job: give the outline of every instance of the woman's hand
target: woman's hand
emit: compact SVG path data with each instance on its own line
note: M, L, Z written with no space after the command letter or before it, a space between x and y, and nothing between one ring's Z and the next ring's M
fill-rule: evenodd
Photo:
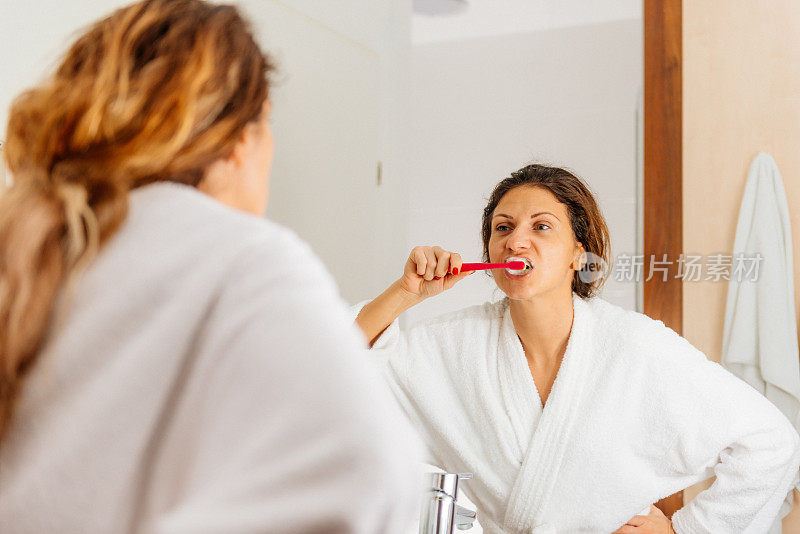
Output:
M612 534L675 534L672 524L670 519L665 516L661 510L652 504L648 516L636 515L628 520L626 524L621 527Z
M381 334L401 313L425 299L452 287L456 283L473 272L451 274L461 269L462 263L460 255L446 251L440 247L428 247L420 246L413 249L405 265L403 277L396 281L380 295L362 308L356 319L356 324L360 327L371 347Z
M474 271L469 271L465 273L460 272L462 260L459 254L447 251L440 247L416 246L411 252L405 265L403 277L399 281L400 287L421 301L429 297L434 296L451 287Z

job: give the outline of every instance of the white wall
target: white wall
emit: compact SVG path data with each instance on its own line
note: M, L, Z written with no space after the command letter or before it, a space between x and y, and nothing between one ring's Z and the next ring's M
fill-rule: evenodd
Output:
M461 5L461 9L454 9L446 16L415 13L412 22L412 44L418 44L458 40L497 35L531 33L550 29L580 26L642 17L642 0L469 0ZM454 4L453 0L421 0L427 4Z
M0 94L0 138L4 138L8 116L8 108L13 97L42 78L45 72L54 69L60 56L80 33L80 30L98 18L129 2L122 0L83 0L79 2L64 2L56 0L34 0L22 2L7 0L1 0L0 5Z
M635 254L636 97L642 81L642 19L627 20L530 33L477 38L413 46L412 54L410 211L408 251L415 245L436 244L461 253L464 261L481 261L480 216L493 186L512 171L534 161L568 166L584 178L595 192L610 229L613 253ZM406 325L447 311L501 297L492 280L478 272L453 289L406 312ZM635 309L635 288L633 283L619 283L609 279L602 297L630 309Z

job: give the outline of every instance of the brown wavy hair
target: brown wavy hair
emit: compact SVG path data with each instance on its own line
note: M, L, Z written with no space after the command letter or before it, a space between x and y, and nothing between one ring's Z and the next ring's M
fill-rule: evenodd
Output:
M504 195L512 189L524 186L541 188L552 193L559 202L565 205L576 241L582 243L587 253L591 252L605 262L605 269L601 276L592 282L582 280L580 274L591 268L591 260L573 274L572 291L585 299L597 294L608 277L611 253L608 227L595 199L588 186L576 175L564 168L537 164L530 164L516 171L496 185L483 212L482 222L483 260L489 262L489 242L492 230L491 220L495 209Z
M29 372L45 339L59 292L85 267L127 216L129 190L155 181L174 181L197 187L210 163L229 156L247 124L258 120L267 97L272 64L255 42L250 27L234 7L197 0L145 0L118 10L93 24L71 45L54 73L16 98L10 110L4 156L13 180L0 191L0 441L7 431L24 375Z

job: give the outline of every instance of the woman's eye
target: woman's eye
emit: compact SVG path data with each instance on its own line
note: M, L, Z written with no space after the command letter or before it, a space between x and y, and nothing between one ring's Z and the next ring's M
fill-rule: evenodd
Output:
M535 225L535 229L536 227L537 229L542 226L547 227L545 228L550 228L548 224L543 223L539 223Z
M497 231L505 231L503 230L508 228L508 226L506 225L501 225L503 224L499 225L496 228Z

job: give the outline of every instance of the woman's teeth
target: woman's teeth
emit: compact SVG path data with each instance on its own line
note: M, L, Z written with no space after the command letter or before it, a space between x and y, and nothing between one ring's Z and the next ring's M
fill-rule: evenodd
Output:
M525 267L522 269L512 269L506 268L507 272L514 275L521 275L526 273L532 269L533 267L530 261L526 258L509 258L505 261L509 262L514 261L522 261L525 263Z

